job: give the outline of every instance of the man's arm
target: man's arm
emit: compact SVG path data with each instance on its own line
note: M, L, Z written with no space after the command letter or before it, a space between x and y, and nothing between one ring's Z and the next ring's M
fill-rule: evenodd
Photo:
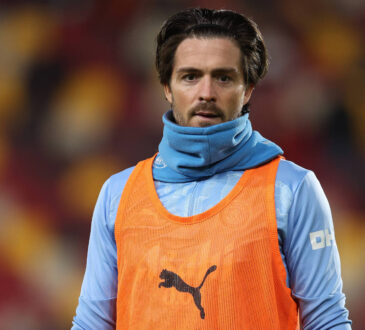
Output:
M101 190L93 214L89 244L86 269L79 299L79 302L73 322L72 330L88 329L115 329L116 298L117 294L117 253L114 235L114 229L115 219L118 208L121 195L125 184L133 168L130 168L113 176L106 181Z
M342 291L342 283L339 256L335 240L333 223L330 208L324 193L318 181L312 172L308 172L303 178L294 193L292 203L289 211L286 238L284 242L284 253L286 258L289 277L289 283L294 297L299 305L301 321L304 329L351 329L351 323L348 319L348 310L344 307L345 297Z

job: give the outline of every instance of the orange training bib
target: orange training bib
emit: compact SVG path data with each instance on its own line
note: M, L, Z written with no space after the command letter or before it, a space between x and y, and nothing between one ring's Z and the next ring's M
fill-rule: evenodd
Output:
M279 250L274 197L275 176L280 159L278 158L260 167L245 171L237 184L225 198L212 208L200 214L189 217L179 217L168 212L161 203L156 193L152 176L153 157L137 164L126 185L120 202L115 225L115 235L117 246L118 268L117 329L281 329L297 329L298 323L297 305L291 296L291 291L286 285L286 273Z

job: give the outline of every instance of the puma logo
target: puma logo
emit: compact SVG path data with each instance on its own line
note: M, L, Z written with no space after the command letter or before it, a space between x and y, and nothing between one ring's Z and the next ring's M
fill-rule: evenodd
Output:
M206 279L209 274L217 269L217 265L212 265L207 271L201 283L198 287L193 287L187 284L182 280L180 276L173 272L165 269L161 272L159 277L164 281L159 283L159 289L162 286L168 288L175 287L177 291L190 293L193 297L195 304L200 311L200 315L203 320L205 318L205 314L204 309L201 305L201 295L200 291Z

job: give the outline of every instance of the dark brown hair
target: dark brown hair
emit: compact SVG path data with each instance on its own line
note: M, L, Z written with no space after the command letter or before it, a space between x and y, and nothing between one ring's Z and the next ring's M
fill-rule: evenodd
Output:
M156 62L156 66L161 84L165 85L169 84L173 68L174 57L177 47L184 39L189 38L223 37L233 40L241 50L244 79L246 85L256 85L260 79L262 79L267 72L269 63L267 51L261 34L255 22L241 14L228 10L214 10L202 8L193 8L178 12L165 21L157 37Z

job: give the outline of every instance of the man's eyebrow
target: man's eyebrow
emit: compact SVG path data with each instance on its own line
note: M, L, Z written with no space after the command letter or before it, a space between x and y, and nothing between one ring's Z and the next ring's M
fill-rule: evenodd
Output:
M238 69L234 68L219 68L212 70L212 73L215 74L240 74L240 71Z
M194 72L198 72L202 71L198 69L193 67L184 67L177 69L176 73L177 71L177 73Z
M231 67L223 67L221 68L217 68L212 70L213 75L214 74L219 73L227 73L225 74L234 73L239 73L239 70L235 68ZM190 72L188 73L197 72L201 72L202 70L192 67L182 67L176 70L177 73L181 73Z

